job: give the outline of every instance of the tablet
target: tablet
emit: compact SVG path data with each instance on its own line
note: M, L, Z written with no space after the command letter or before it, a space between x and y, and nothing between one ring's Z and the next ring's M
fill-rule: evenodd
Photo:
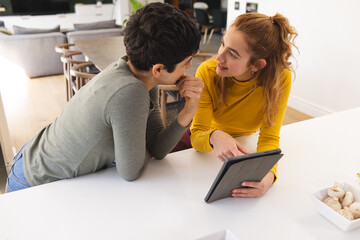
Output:
M213 183L205 198L205 202L210 203L217 200L225 198L230 197L233 189L239 188L243 187L240 185L245 181L261 181L265 176L279 160L282 156L280 148L277 149L254 153L230 158L225 161Z

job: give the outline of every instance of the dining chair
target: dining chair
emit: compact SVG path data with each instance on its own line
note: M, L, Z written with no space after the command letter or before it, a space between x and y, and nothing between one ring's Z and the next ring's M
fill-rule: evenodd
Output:
M57 45L55 46L55 50L58 54L59 53L63 54L65 52L63 51L70 50L70 47L74 46L74 44L72 43L64 43L62 44Z
M94 77L97 75L97 72L93 72L94 65L92 62L88 61L89 62L85 62L77 64L72 66L70 70L70 74L75 80L76 89L77 91L86 84Z
M73 59L73 57L77 55L81 55L82 53L81 51L65 50L64 49L63 54L60 58L62 63L63 63L63 68L64 76L66 87L66 91L67 101L69 101L78 90L79 88L79 83L77 83L75 78L71 75L70 71L71 69L74 65L84 63L84 61Z
M70 50L70 47L72 47L75 45L72 43L64 43L55 46L55 50L57 53L61 53L60 59L63 64L63 71L66 88L66 97L68 102L75 93L75 87L73 87L73 86L70 74L70 69L73 64L75 64L83 62L84 61L75 61L72 56L80 54L80 53L81 52L77 51Z
M214 9L213 11L212 9L213 23L213 27L211 30L208 40L207 44L209 44L213 35L214 31L217 30L220 32L221 35L222 31L222 30L226 28L227 16L227 12L219 9Z
M180 99L180 95L178 92L178 87L175 85L158 85L159 92L160 96L160 106L161 116L165 125L167 125L167 108L168 100L167 102L168 96L173 98L172 101L172 102L181 100Z
M55 51L62 54L60 58L63 65L63 70L66 87L66 91L67 101L69 101L74 94L85 84L85 79L71 75L70 71L73 66L83 63L89 62L82 60L83 53L78 50L73 50L75 45L74 43L63 43L65 44L60 44L55 47ZM92 74L96 74L100 72L92 63L88 71Z
M213 24L211 24L209 20L209 16L206 10L196 8L195 10L195 14L196 20L200 27L201 32L204 27L204 37L203 41L204 45L206 43L207 35L208 30L213 28L214 27Z

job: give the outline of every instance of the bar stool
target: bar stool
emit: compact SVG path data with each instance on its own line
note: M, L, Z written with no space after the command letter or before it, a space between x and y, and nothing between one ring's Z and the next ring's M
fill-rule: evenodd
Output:
M63 63L63 67L64 77L66 85L66 91L67 101L69 101L79 89L80 85L76 80L70 73L70 70L74 65L84 63L84 61L77 60L73 59L73 56L78 55L82 55L82 52L63 49L63 54L60 58L62 63Z
M177 104L181 102L181 98L179 93L178 90L179 90L177 86L175 85L158 85L159 92L160 96L160 108L161 116L165 125L167 125L167 105L173 107ZM168 103L167 100L168 96L170 96L171 97L173 101Z
M91 62L83 62L78 64L73 65L70 69L70 74L72 78L74 78L76 83L77 89L78 90L86 84L94 77L98 74L92 70L95 68L95 67L93 63Z
M58 54L59 53L63 54L65 50L72 50L69 48L76 45L72 43L62 43L64 44L60 44L56 46L55 45L55 50Z

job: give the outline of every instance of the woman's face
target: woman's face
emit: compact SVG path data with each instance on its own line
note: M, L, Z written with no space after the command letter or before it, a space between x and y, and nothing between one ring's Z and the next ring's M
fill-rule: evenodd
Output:
M216 70L217 74L221 77L234 77L236 80L243 81L249 80L252 76L252 66L249 66L249 61L251 56L248 48L248 44L246 43L244 34L240 31L235 29L235 27L230 27L223 37L220 48L219 48L217 57L218 63Z

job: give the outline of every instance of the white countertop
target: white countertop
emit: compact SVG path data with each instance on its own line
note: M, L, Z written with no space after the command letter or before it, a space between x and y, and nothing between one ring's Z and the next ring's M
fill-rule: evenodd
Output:
M227 229L240 239L360 239L360 228L347 232L343 232L319 214L310 198L311 193L331 185L336 181L349 183L360 190L360 186L355 174L360 171L359 133L360 108L283 126L280 143L284 156L279 162L277 183L261 198L253 199L224 199L208 204L203 200L218 172L222 163L214 157L213 153L198 153L192 149L170 154L162 161L151 161L140 180L128 183L117 174L115 169L109 169L93 174L69 180L60 181L0 196L0 239L152 239L196 239L212 233ZM238 139L250 150L254 150L257 136L254 135Z

